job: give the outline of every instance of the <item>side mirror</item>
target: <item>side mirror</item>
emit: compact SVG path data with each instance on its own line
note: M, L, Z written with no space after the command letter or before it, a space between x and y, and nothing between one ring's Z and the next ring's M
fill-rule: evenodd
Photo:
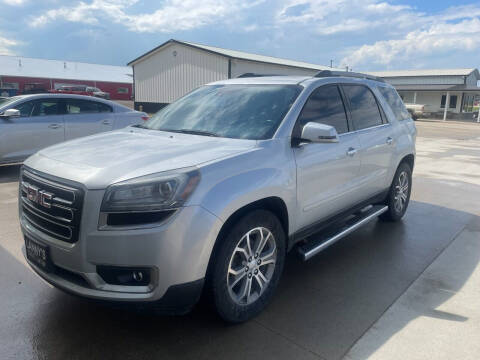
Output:
M332 126L313 122L309 122L305 124L302 130L301 139L299 140L313 143L335 143L339 142L339 138L336 129Z
M4 111L4 113L0 116L7 118L16 117L20 117L20 110L14 109L8 109Z

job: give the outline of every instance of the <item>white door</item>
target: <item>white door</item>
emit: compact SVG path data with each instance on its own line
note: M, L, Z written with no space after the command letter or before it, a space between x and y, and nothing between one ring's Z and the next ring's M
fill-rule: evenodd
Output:
M66 113L64 117L65 121L65 136L67 140L112 130L114 123L114 117L111 106L93 100L75 99L65 99Z
M339 143L314 143L302 144L294 149L294 153L297 167L297 191L298 213L297 224L299 230L344 210L356 204L359 198L358 189L358 175L360 167L360 160L356 153L360 145L359 141L355 133L351 133L347 119L345 108L340 91L336 85L326 85L315 90L307 101L297 121L295 129L296 134L300 134L303 126L308 122L315 122L334 126L339 134Z

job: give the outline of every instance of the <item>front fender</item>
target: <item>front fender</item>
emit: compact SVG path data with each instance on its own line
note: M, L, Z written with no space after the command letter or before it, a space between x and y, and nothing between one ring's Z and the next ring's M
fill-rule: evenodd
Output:
M202 178L199 192L195 191L195 198L193 202L198 203L224 222L236 211L256 201L272 197L277 197L284 201L287 208L289 224L289 234L294 226L293 210L296 205L296 173L294 161L290 146L286 147L283 151L278 148L274 148L256 150L231 159L212 164L201 170Z

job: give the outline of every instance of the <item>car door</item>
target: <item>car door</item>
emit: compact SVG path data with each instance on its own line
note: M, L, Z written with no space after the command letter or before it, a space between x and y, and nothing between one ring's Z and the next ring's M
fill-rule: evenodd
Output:
M355 84L344 84L342 87L347 100L350 113L354 128L358 135L360 143L359 156L361 160L361 165L359 178L362 180L362 189L361 193L367 198L377 195L389 187L387 180L393 157L395 139L393 126L388 122L384 113L372 90L365 85Z
M69 99L65 99L66 110L65 118L65 133L66 139L72 139L112 130L114 122L113 110L111 106L97 101L73 98Z
M11 107L20 111L20 117L12 117L2 120L2 157L1 162L9 162L22 161L39 150L48 146L64 141L64 129L63 116L59 99L51 98L40 99L32 100L17 104Z
M340 90L337 85L326 85L318 88L312 93L304 106L295 126L294 137L301 134L301 130L306 123L313 122L334 126L339 134L339 143L309 143L301 144L293 149L297 168L297 194L298 212L297 225L300 230L318 221L340 212L356 204L359 197L358 190L358 175L360 167L360 160L356 153L360 145L356 134L350 131L346 110Z

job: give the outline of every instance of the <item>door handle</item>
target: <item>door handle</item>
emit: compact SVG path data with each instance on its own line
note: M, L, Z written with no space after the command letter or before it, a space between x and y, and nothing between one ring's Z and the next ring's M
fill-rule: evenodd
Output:
M102 123L106 125L110 125L113 123L109 120L103 120Z
M52 129L57 129L61 127L61 125L59 124L50 124L48 127Z
M350 147L347 151L347 153L346 153L348 156L352 157L357 153L357 149Z
M387 137L386 143L389 145L391 145L393 142L393 138L391 137Z

